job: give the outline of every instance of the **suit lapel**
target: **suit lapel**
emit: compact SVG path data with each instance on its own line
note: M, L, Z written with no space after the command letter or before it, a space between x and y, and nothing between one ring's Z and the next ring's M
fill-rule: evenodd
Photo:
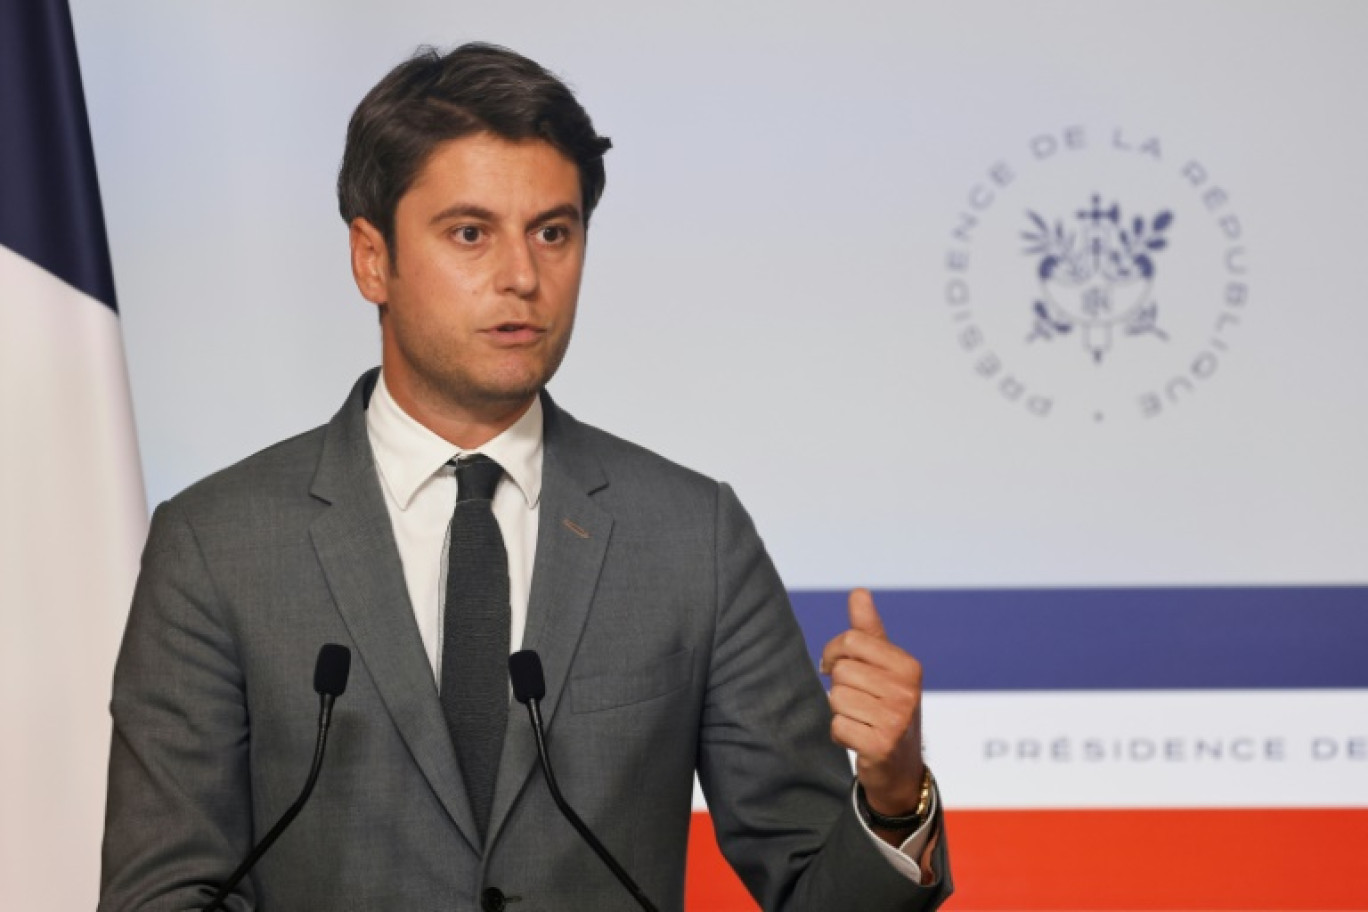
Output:
M584 445L578 424L544 396L545 434L542 489L536 553L523 648L537 650L542 662L547 690L541 705L544 723L549 731L564 695L569 673L591 606L613 523L612 517L592 500L590 495L608 484L597 459ZM537 762L535 742L525 708L515 704L511 708L490 824L491 843Z
M414 759L457 827L478 852L480 842L438 697L436 685L415 622L392 529L375 470L363 413L376 376L374 371L361 379L345 406L330 423L311 493L331 505L311 526L313 544L335 602L351 634L360 659Z

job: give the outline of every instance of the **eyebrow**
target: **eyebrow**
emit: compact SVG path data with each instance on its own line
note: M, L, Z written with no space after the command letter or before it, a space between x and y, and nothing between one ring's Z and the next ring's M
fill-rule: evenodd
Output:
M454 218L468 218L492 222L497 220L495 214L487 208L473 204L459 203L443 209L431 218L430 223L435 225ZM566 203L547 210L534 216L529 224L536 226L561 218L567 218L581 224L583 220L579 207L570 203Z
M434 215L430 220L430 224L436 224L450 219L462 217L485 221L494 221L494 216L493 212L483 207L471 204L458 203L448 207Z
M538 215L531 222L532 226L539 225L562 218L582 224L583 220L579 207L572 204L566 203L548 210Z

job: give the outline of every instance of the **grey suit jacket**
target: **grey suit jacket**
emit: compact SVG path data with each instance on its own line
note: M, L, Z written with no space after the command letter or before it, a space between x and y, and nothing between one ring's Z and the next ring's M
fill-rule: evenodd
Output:
M197 909L297 796L311 760L319 706L310 679L318 646L335 641L353 649L351 682L336 706L326 760L312 801L235 895L231 909L302 910L477 910L484 891L499 890L510 912L633 910L633 902L555 809L537 766L534 741L522 706L511 707L488 838L481 847L412 610L367 437L363 411L375 378L366 374L329 425L283 442L201 482L159 507L154 516L114 681L112 745L100 910ZM940 886L914 886L880 858L850 807L848 762L828 738L829 710L781 585L752 524L729 489L573 419L546 400L543 500L524 646L540 651L548 680L544 711L553 763L568 799L662 910L681 910L693 773L701 776L724 853L766 910L922 909L936 904L949 890L945 852L937 858Z

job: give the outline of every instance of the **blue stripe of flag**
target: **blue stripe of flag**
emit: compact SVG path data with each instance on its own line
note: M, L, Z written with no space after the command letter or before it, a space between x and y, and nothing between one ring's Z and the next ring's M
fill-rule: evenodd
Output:
M876 590L875 598L891 638L923 661L927 690L967 691L990 690L1131 689L1368 688L1368 586L1264 587L948 590ZM848 625L844 591L794 591L790 596L815 660L824 644Z
M110 307L117 309L105 230L70 13L66 0L22 0L0 3L0 243Z

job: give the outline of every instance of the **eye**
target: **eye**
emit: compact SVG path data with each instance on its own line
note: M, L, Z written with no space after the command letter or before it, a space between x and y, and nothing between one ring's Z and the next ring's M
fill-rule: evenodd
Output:
M538 229L536 233L537 239L545 244L552 245L559 244L568 239L569 235L567 228L562 225L547 225Z
M455 228L451 235L458 241L465 244L474 244L479 242L483 237L483 230L477 226L471 225L463 225Z

